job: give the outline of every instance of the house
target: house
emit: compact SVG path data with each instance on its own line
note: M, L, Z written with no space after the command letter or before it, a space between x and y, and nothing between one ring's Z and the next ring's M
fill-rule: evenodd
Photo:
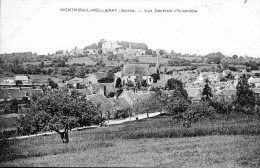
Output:
M188 98L190 98L192 102L197 102L201 101L202 95L201 97L202 89L200 88L185 88L188 94Z
M73 91L77 92L80 96L85 96L92 95L93 94L90 89L70 89L69 92L70 93L74 92Z
M220 91L215 94L215 98L218 100L233 101L235 100L236 96L236 91L238 90L234 89L224 89Z
M131 107L131 106L126 100L124 97L119 97L121 98L108 98L110 102L111 102L113 106L116 111Z
M104 88L98 83L96 84L89 84L91 85L87 88L94 94L100 94L104 95Z
M97 81L103 78L107 77L107 73L101 72L97 72L95 73L89 74L86 81L87 81L87 85L90 86L90 84L96 84L99 82Z
M99 106L100 106L101 113L101 117L104 118L113 118L113 117L115 113L115 107L114 109L113 105L110 100L103 95L101 94L92 94L94 95L89 95L86 97L88 101L92 101L95 104Z
M213 72L203 72L199 74L199 75L194 82L195 83L202 83L204 82L207 77L210 82L215 82L220 81L220 79L221 75L219 73Z
M23 85L26 84L30 84L31 82L31 80L27 77L29 76L27 76L17 75L19 76L15 76L15 81L22 81Z
M254 87L258 87L256 88L260 87L260 78L255 77L251 76L248 80L248 84L253 84L256 86Z
M43 92L42 89L32 89L29 87L19 87L21 88L14 87L16 88L4 88L0 89L0 101L7 101L5 100L9 101L13 99L21 100L25 98L25 99L29 100L31 99L33 95L40 94L44 93Z
M260 70L252 70L251 72L253 73L251 74L257 77L260 77Z
M129 80L130 81L134 83L136 82L137 77L141 77L141 79L146 81L148 85L152 84L153 82L153 78L149 75L151 75L151 72L149 72L150 65L148 64L125 64L122 73L123 83L127 84Z
M131 90L127 91L125 91L127 90L123 91L119 97L119 98L124 97L128 103L132 106L139 100L137 99L140 99L140 97L138 97L138 95Z
M144 102L149 100L152 96L152 94L155 92L150 91L146 93L141 93L137 94L138 100L137 98L137 102Z
M103 91L103 95L108 96L109 94L114 92L115 94L116 90L114 84L115 83L100 83L99 85L101 86Z
M3 82L1 82L1 85L15 85L15 80L13 79L7 79L3 80Z
M86 78L82 78L74 77L74 78L70 80L65 82L65 85L70 84L74 86L76 88L78 84L85 85L86 85L87 81Z
M223 70L222 74L223 74L224 77L226 77L231 74L231 71L229 70Z

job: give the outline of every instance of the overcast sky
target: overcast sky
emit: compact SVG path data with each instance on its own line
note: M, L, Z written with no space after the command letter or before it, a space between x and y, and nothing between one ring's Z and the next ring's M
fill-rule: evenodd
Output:
M114 1L108 0L104 1L98 0L94 1L72 0L63 1L59 0L1 0L1 53L20 52L32 51L41 54L52 53L59 50L65 49L69 50L76 46L82 48L93 43L97 43L101 39L116 41L144 42L152 49L165 49L169 51L173 50L177 52L193 54L206 54L219 51L228 56L236 55L260 57L260 0L231 0L201 0L192 1L184 0L180 1L160 0L132 0ZM75 12L61 12L59 8L97 8L104 9L108 8L119 9L129 9L142 10L143 12L129 13ZM190 9L197 10L197 13L178 13L174 12L170 13L145 13L143 9L170 9L174 11L176 9Z

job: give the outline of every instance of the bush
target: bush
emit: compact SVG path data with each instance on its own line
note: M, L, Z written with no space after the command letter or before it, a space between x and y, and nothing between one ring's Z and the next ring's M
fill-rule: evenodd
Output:
M194 103L189 106L187 110L183 113L182 114L182 125L185 127L190 127L192 123L193 123L197 122L200 118L207 117L213 117L216 110L211 106L210 106L208 102L204 101L203 101L199 103Z
M118 110L115 114L114 118L117 119L121 118L125 119L125 118L129 117L129 113L131 115L132 114L132 110L130 108L126 108L124 109Z
M213 100L209 102L209 105L213 107L216 111L218 113L224 114L228 114L232 112L233 108L232 107L232 103L227 101L223 101L225 100L221 101Z

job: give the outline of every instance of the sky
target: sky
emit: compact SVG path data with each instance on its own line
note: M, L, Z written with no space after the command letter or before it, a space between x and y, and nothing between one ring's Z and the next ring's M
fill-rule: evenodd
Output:
M241 56L260 57L260 0L192 0L130 0L84 0L26 0L22 1L18 0L1 0L0 39L0 53L25 52L31 51L40 54L46 54L61 50L70 50L75 47L82 48L91 44L97 43L102 39L110 41L129 41L139 43L146 43L150 49L164 49L168 51L174 50L183 54L199 54L204 55L214 52L220 52L227 56L237 55ZM79 8L90 9L94 8L103 9L129 9L136 10L136 13L128 12L62 12L60 8ZM173 12L166 12L162 13L154 12L155 9L171 9ZM174 12L175 9L186 10L197 10L197 12ZM145 9L152 9L152 13L144 12Z

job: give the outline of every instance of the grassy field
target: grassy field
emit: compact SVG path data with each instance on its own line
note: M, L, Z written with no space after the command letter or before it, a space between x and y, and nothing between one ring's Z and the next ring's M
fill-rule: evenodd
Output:
M260 161L260 121L253 116L221 116L211 121L204 119L188 128L182 128L177 121L166 115L162 115L157 117L138 121L125 123L120 125L79 131L74 132L70 132L70 144L62 144L59 135L41 136L28 139L17 140L1 141L0 166L137 166L174 167L257 167Z
M54 77L52 77L48 75L29 75L31 74L28 75L33 82L34 79L38 79L42 82L44 82L48 81L48 78L50 78L55 82L57 83L62 80ZM14 81L15 77L1 77L0 79L0 83L7 79L13 79ZM16 74L13 76L17 76L21 74Z
M7 115L0 115L0 129L3 130L1 129L11 128L15 127L16 123L15 119L11 116L15 116L14 117L19 115L13 115L9 114Z
M73 58L68 60L68 62L66 62L66 64L71 65L75 63L81 64L84 63L86 65L96 65L96 62L92 61L90 58L86 57L81 57L77 58Z
M48 80L48 78L50 78L56 83L62 82L61 81L61 79L49 76L50 75L29 75L29 76L32 81L36 79L38 79L42 82L47 82Z
M139 56L138 59L139 57L139 62L142 63L156 63L157 61L157 57L147 56ZM171 59L165 58L160 57L159 60L160 58L160 63L166 63Z

